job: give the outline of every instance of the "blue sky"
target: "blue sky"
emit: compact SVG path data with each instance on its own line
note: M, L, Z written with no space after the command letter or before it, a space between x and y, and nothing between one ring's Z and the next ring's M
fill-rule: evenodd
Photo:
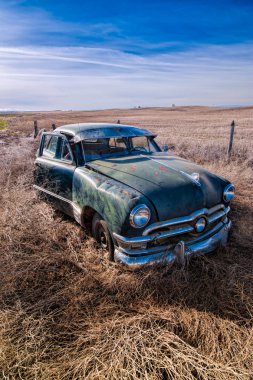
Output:
M173 103L180 105L247 105L253 103L253 1L234 0L228 1L167 1L163 0L129 1L78 1L0 0L0 109L89 109L143 106L169 106Z

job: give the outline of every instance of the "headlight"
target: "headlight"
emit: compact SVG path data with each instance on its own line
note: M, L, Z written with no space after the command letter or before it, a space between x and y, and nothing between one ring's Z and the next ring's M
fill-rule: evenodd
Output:
M233 199L235 192L234 186L231 184L230 184L226 186L223 193L223 198L225 202L229 202Z
M141 228L145 226L149 222L151 215L150 209L144 204L140 204L142 205L138 205L131 211L130 216L130 223L133 227L137 228Z

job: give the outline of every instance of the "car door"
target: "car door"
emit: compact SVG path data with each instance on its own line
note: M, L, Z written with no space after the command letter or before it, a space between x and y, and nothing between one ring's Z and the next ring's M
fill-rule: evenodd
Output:
M49 133L43 134L38 155L35 162L35 187L44 193L49 200L59 209L69 215L73 216L72 191L73 177L76 165L72 150L68 140L66 136Z

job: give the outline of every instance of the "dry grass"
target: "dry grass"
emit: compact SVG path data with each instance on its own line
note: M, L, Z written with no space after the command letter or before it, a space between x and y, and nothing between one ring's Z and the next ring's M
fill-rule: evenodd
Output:
M253 373L253 258L252 139L252 108L225 110L202 108L181 108L174 110L155 109L68 113L29 114L7 117L9 128L0 134L0 138L9 144L0 144L1 168L0 189L0 379L60 379L142 379L153 380L182 379L207 380L252 379ZM167 139L172 149L234 182L237 194L232 210L234 225L232 237L228 247L206 257L194 257L186 269L162 267L131 272L115 264L108 264L101 251L97 250L93 241L77 224L38 199L32 188L32 166L36 143L29 137L33 118L39 120L40 127L49 128L52 122L62 123L82 121L117 121L139 125L158 131L163 142ZM228 124L234 118L238 124L234 154L229 163L224 158L228 134Z

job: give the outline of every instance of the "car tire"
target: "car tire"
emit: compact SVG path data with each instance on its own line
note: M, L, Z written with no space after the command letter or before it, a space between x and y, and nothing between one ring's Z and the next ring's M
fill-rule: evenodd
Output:
M93 217L92 224L92 235L100 247L108 252L108 257L110 261L114 261L114 246L112 238L106 223L98 213L95 213Z

